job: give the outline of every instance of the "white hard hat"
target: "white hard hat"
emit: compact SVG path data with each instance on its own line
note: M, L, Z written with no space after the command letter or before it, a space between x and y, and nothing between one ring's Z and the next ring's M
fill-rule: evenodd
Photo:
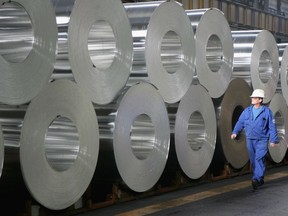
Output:
M255 89L250 97L264 98L265 96L264 90L260 89Z

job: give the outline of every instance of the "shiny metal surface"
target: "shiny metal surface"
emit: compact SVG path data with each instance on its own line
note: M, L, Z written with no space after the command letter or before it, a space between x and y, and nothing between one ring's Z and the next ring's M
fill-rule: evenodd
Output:
M149 24L149 21L154 11L163 1L152 1L150 2L124 3L124 6L130 22L132 32L133 42L133 62L130 75L128 82L129 86L141 81L149 81L145 57L145 45L147 33L147 29Z
M259 88L264 89L265 93L264 103L268 103L272 98L276 90L279 77L279 56L276 42L273 36L269 31L263 30L248 30L244 31L232 31L233 42L234 50L234 56L233 71L232 78L239 78L243 79L250 85L255 89Z
M71 14L68 32L68 51L69 59L75 80L93 102L100 105L105 105L113 101L118 95L127 82L132 64L133 50L133 41L130 23L124 7L121 1L106 0L106 1L83 0L81 1L76 1Z
M178 102L183 97L190 87L195 71L195 60L196 52L194 34L189 20L181 4L175 1L167 1L162 3L156 8L149 21L145 45L145 55L147 70L150 82L155 85L165 102L170 103Z
M206 89L200 85L191 85L188 91L181 100L179 104L176 116L175 129L175 145L177 157L180 165L185 174L192 179L198 179L206 172L212 160L215 150L217 130L216 117L212 100Z
M71 12L73 8L75 1L76 0L51 0L51 3L52 1L54 7L57 25L58 34L57 45L57 49L56 62L54 67L54 71L52 75L52 79L56 80L57 79L67 79L74 80L73 74L71 70L71 67L69 62L68 53L68 30Z
M181 63L185 60L183 60L182 46L181 41L179 35L173 31L172 30L167 32L163 38L161 46L161 60L163 67L164 67L168 74L173 74L181 67Z
M113 141L114 154L117 167L122 179L129 188L136 192L143 192L152 188L159 179L165 167L170 146L170 141L169 120L165 104L161 96L153 85L144 82L130 87L128 91L124 94L117 111Z
M277 45L279 53L279 62L281 66L282 60L285 60L285 57L283 56L286 48L288 44L288 43L278 43Z
M233 69L233 73L232 77L235 78L239 78L243 79L252 86L251 79L251 62L253 59L252 52L254 44L256 38L260 32L259 30L256 31L232 31L233 42L234 48L234 56Z
M11 147L19 150L20 144L20 140L21 130L23 123L23 121L27 107L27 105L17 106L8 105L4 104L0 104L0 124L2 127L3 134L5 147Z
M8 179L12 178L17 173L21 173L20 166L19 156L20 140L21 130L25 113L27 107L26 105L22 106L13 106L2 104L0 104L0 129L1 127L0 136L0 176L1 178L2 169L3 167L3 174L5 174L5 178Z
M153 149L153 144L155 141L154 127L149 117L144 114L140 114L142 115L137 116L134 121L131 127L130 135L131 143L131 148L137 158L142 159L149 153L146 152ZM115 119L117 115L118 107L123 97L127 91L130 87L124 91L122 96L115 102L110 103L109 105L101 106L94 104L95 112L97 113L97 117L99 125L100 143L100 151L110 151L113 155L113 141L115 126Z
M48 162L52 168L58 171L64 171L69 169L74 163L79 153L80 146L79 135L76 125L69 119L65 117L61 117L59 116L53 121L47 130L45 138L45 154Z
M276 93L273 97L269 105L269 107L272 111L273 112L279 140L279 144L273 148L269 146L269 153L272 159L275 163L280 163L284 158L286 154L287 150L288 129L288 110L286 102L282 94Z
M0 48L1 52L0 59L0 77L1 81L0 90L0 102L11 105L19 105L27 103L39 93L49 80L53 71L56 58L57 28L55 17L52 4L50 0L38 0L32 1L22 0L8 1L0 0L1 19L0 26Z
M288 104L288 73L287 75L288 69L287 71L288 65L288 48L287 43L282 43L284 44L278 44L279 55L280 69L280 75L279 73L280 78L278 82L277 89L277 93L278 93L282 94L285 99L287 106Z
M92 103L83 92L74 82L67 80L58 80L51 83L36 97L32 100L27 109L21 131L20 144L20 159L22 174L29 192L37 202L49 209L56 210L64 209L72 205L81 197L88 187L93 176L97 164L99 148L99 134L97 117Z
M236 140L231 140L231 134L234 127L239 117L244 109L249 106L251 102L250 97L252 90L244 79L236 78L231 81L224 95L221 99L219 104L215 105L217 120L217 142L218 146L223 152L225 160L233 167L237 169L243 167L247 163L249 159L247 150L246 145L246 140L244 131L241 132ZM219 159L221 158L220 154L215 156Z
M125 3L124 6L128 15L131 24L133 40L133 63L129 80L129 85L132 85L140 81L146 80L147 81L149 80L147 72L146 62L145 57L145 45L148 27L150 19L153 14L155 10L159 5L166 1L150 1L152 2ZM172 32L167 32L167 36L163 38L161 49L161 56L163 67L165 67L168 73L174 73L179 66L180 62L182 58L181 47L181 43L178 35L171 31Z
M29 16L25 10L20 4L12 2L5 2L0 8L1 20L0 25L0 55L8 62L15 63L22 62L26 59L30 52L33 46L34 40L34 35L31 20Z
M113 30L108 22L99 20L94 24L92 26L89 33L88 40L88 49L90 57L94 67L105 70L106 69L110 67L113 61L117 54L116 41L115 34L114 36Z
M0 120L0 122L2 126L3 136L4 140L4 144L5 148L17 149L16 152L18 153L20 145L20 138L24 115L23 118L8 118L2 117ZM14 111L17 112L17 111L18 110ZM5 150L8 151L10 150Z
M188 127L187 137L189 144L190 148L195 151L201 149L206 139L205 130L205 123L203 119L202 115L199 111L195 111L191 116L189 120ZM215 136L216 138L216 133Z
M102 106L95 104L94 103L94 107L96 114L97 112L97 117L99 126L100 144L100 150L102 149L109 150L109 151L113 150L113 134L115 126L115 119L117 112L117 105L113 102L108 105Z
M200 9L186 10L186 13L190 20L192 28L193 28L194 33L196 33L201 19L203 15L204 15L206 11L207 13L208 8L203 8L205 9Z
M213 98L218 98L222 96L227 88L232 77L233 63L233 45L231 31L229 24L224 15L223 12L216 8L207 8L203 9L187 10L185 11L190 20L195 35L196 49L196 73L192 81L196 84L196 80L208 90L209 95Z
M189 31L186 14L181 6L173 1L169 2L161 1L154 1L156 2L128 3L124 4L127 13L131 24L133 40L133 63L130 76L127 84L130 86L138 82L145 81L152 83L158 88L165 101L169 103L177 101L183 96L188 88L186 84L190 81L190 74L194 73L194 53L193 32ZM178 86L178 82L181 82L181 87ZM173 8L169 13L169 7ZM178 23L183 23L179 27ZM170 6L165 7L166 4Z
M147 159L155 147L156 140L155 129L154 125L149 116L145 114L140 114L142 115L137 116L133 123L131 127L131 133L130 131L131 145L132 151L136 158L140 159L138 160L143 160Z

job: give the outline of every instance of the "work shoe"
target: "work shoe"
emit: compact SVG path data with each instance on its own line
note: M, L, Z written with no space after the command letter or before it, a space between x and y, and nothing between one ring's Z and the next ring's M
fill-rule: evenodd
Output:
M264 183L264 179L260 179L258 182L258 186L262 186Z
M259 183L258 182L257 180L252 180L252 186L253 190L257 190L258 188Z

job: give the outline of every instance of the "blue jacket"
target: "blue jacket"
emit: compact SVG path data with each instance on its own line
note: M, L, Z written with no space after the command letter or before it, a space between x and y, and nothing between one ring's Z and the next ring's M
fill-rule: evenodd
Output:
M262 104L262 109L258 116L253 121L253 115L252 113L253 105L251 105L245 109L244 110L241 114L236 124L232 133L237 134L244 128L245 130L246 138L249 139L270 139L270 142L274 143L278 143L278 137L275 122L272 111L267 107L263 105Z

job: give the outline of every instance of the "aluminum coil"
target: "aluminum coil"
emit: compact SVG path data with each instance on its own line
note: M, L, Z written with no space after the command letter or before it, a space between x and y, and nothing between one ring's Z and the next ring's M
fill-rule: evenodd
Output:
M194 35L192 28L190 28L190 22L184 10L181 5L172 0L161 3L154 11L149 21L145 45L145 55L148 74L150 82L157 88L166 103L174 103L179 101L189 89L195 72L195 57L196 53Z
M25 116L20 139L20 160L22 173L27 187L33 197L42 205L50 209L57 210L67 208L78 200L86 190L93 176L97 161L99 148L99 134L97 118L93 106L91 102L76 84L68 80L59 80L49 84L37 97L32 100L27 109Z
M147 29L149 24L149 21L154 11L160 4L165 1L150 1L148 2L125 3L124 6L129 19L132 31L133 43L133 62L130 75L128 81L127 85L130 86L142 81L146 81L149 82L148 74L146 65L145 52L145 45L147 33Z
M271 157L274 162L279 163L283 160L285 156L287 151L288 131L288 110L286 102L282 94L276 93L273 97L269 105L269 107L272 111L273 112L277 130L278 134L279 141L280 141L278 145L274 147L273 148L269 146L269 153Z
M188 91L180 101L176 116L175 129L175 147L178 160L181 167L184 172L189 178L194 179L200 178L208 169L213 157L216 143L217 127L214 105L210 96L205 88L200 85L191 85Z
M244 31L232 31L232 35L234 44L234 57L233 70L232 77L245 79L251 85L253 89L263 89L265 92L265 97L263 101L264 103L268 103L272 98L276 90L279 77L279 57L277 45L274 36L269 31L265 30L248 30Z
M128 187L134 191L139 192L143 192L152 188L156 183L160 177L165 167L168 155L170 144L169 120L165 104L161 96L155 87L148 83L141 83L130 87L121 100L117 111L117 115L115 121L115 125L113 141L113 146L116 164L119 172L123 180Z
M18 0L12 1L0 0L1 21L0 28L1 30L0 39L0 77L1 81L0 88L0 102L8 104L17 105L23 104L28 102L37 95L48 82L53 71L56 56L57 30L55 15L52 4L50 0L37 0L33 1L27 0Z
M231 32L228 21L226 19L222 11L216 8L204 8L206 9L186 10L186 12L191 22L192 27L195 33L196 51L196 70L198 82L205 87L212 98L218 98L224 94L228 86L232 76L233 60L233 45Z
M247 150L246 145L246 137L243 129L236 140L231 140L231 134L234 127L243 110L250 105L251 101L249 96L252 94L252 90L246 82L242 79L233 79L230 83L222 99L220 107L218 107L217 115L218 121L218 131L219 137L223 152L227 162L233 167L237 169L243 167L247 163L249 159Z
M108 104L117 96L126 83L129 76L132 63L133 42L130 23L123 5L121 1L107 0L103 1L87 0L76 0L71 15L68 32L68 41L69 59L73 74L77 83L91 99L94 103L101 104Z
M287 83L288 77L287 73L288 63L288 50L287 43L283 43L285 44L278 44L279 55L280 67L280 89L282 90L278 92L281 93L285 99L287 106L288 104L288 81Z

